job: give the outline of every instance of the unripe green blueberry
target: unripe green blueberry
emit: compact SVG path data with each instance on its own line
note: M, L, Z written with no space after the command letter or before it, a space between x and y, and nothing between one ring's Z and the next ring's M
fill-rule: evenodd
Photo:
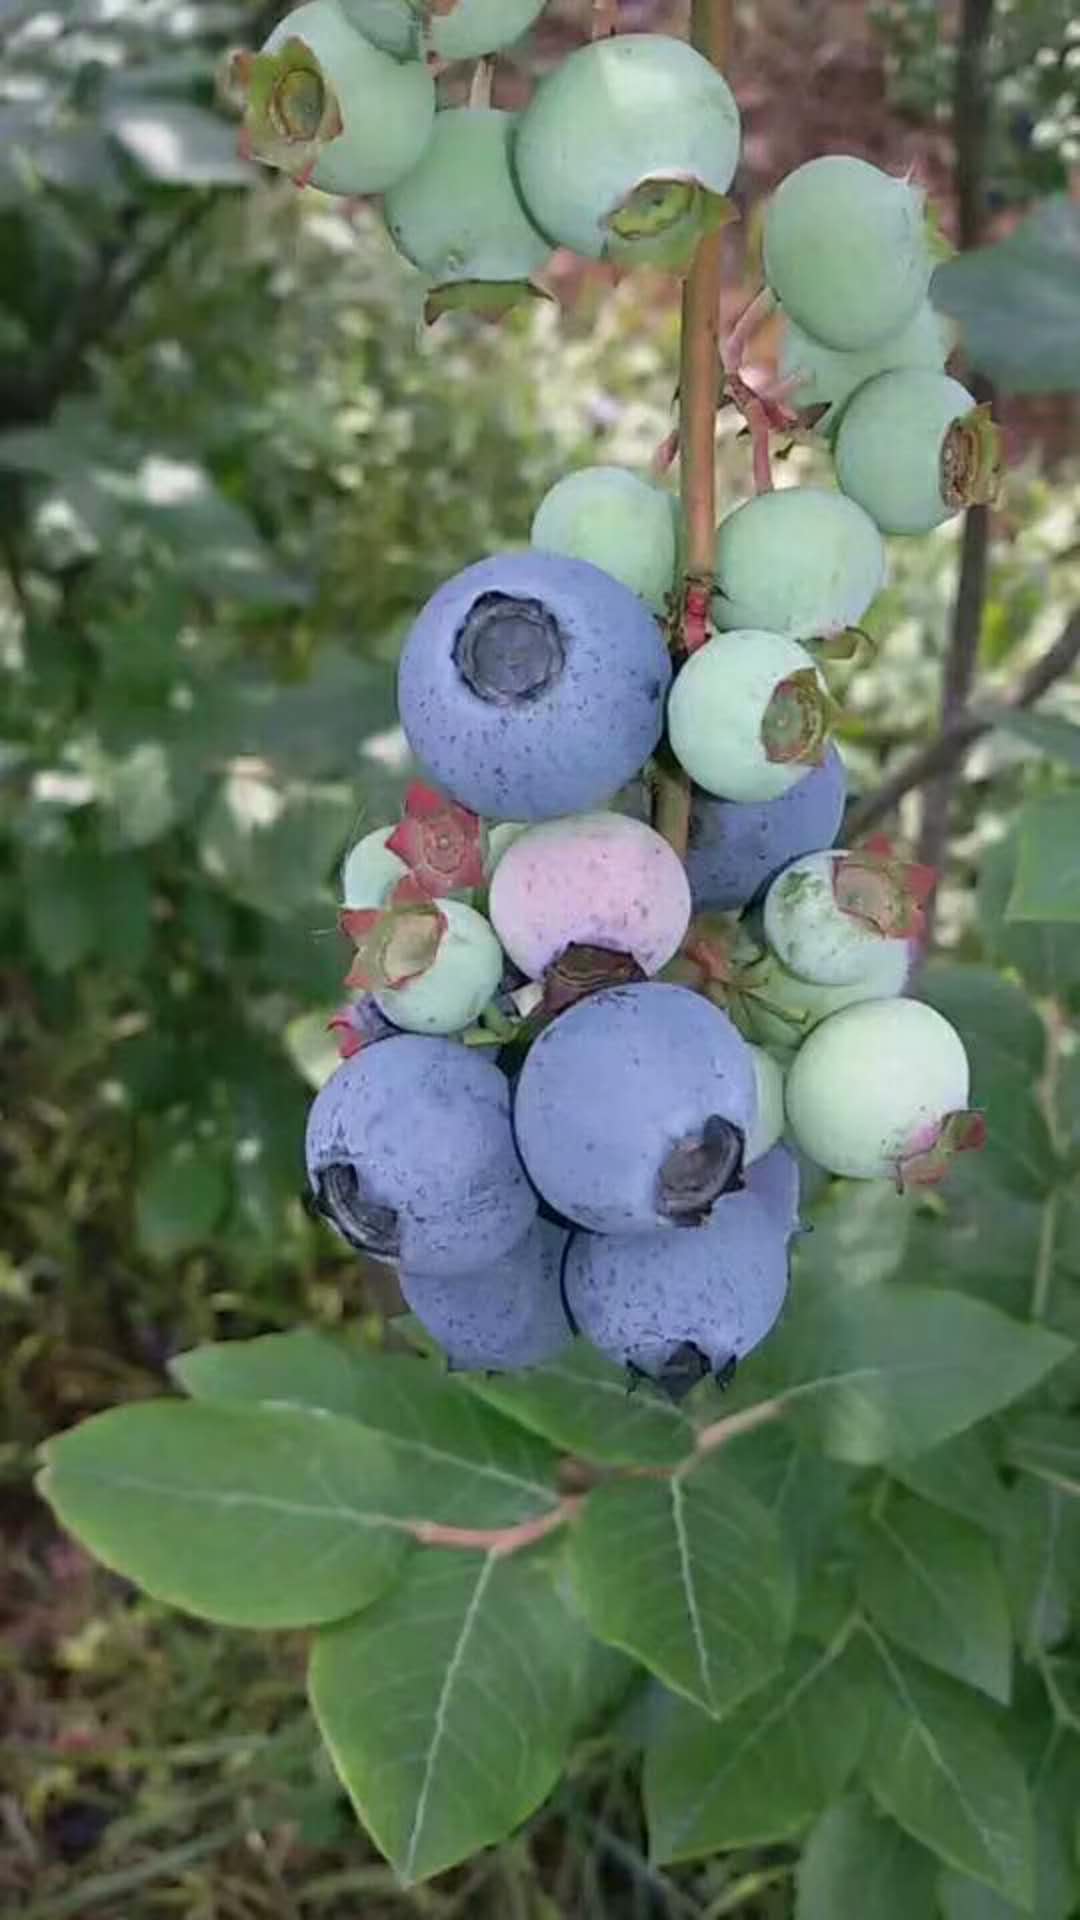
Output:
M472 1025L494 997L503 973L503 953L486 919L472 908L451 898L439 901L439 910L447 923L434 960L428 969L398 988L378 988L373 995L379 1009L395 1026L407 1032L446 1035L457 1033Z
M894 1178L900 1186L931 1183L942 1176L952 1153L981 1143L982 1131L978 1116L968 1114L969 1068L964 1046L952 1026L934 1008L907 998L852 1005L821 1023L801 1047L787 1076L786 1111L793 1136L802 1150L830 1172L852 1178Z
M906 534L925 533L972 503L993 504L1001 477L1001 439L986 407L978 406L966 388L945 374L915 369L881 374L858 390L845 410L835 445L837 479L844 492L866 509L884 533Z
M589 258L653 262L679 268L688 263L701 233L724 216L717 202L726 194L737 164L740 135L739 113L727 83L710 62L683 40L655 34L625 34L596 41L575 51L542 81L519 126L515 156L518 184L533 219L552 241Z
M414 167L431 135L435 108L434 80L420 61L397 62L364 39L345 18L337 0L307 0L276 25L258 56L239 55L232 65L236 83L248 93L248 109L242 141L254 155L331 194L357 195L384 191Z
M941 372L954 343L954 328L946 316L938 312L927 298L910 321L886 339L862 350L842 351L823 345L789 318L785 318L779 360L779 374L785 379L799 382L791 398L800 409L827 405L828 410L816 423L816 430L830 438L834 437L848 400L862 385L884 372L912 368Z
M393 825L369 832L348 853L342 867L342 903L345 908L354 910L383 908L387 904L394 889L407 875L409 870L405 862L389 851L386 844L396 830Z
M763 929L767 944L789 971L815 985L843 988L875 974L883 946L903 949L923 932L922 904L929 889L921 883L931 871L841 850L812 853L795 860L772 882L764 902Z
M532 523L531 544L537 548L589 561L628 586L658 612L662 612L673 587L676 555L676 527L669 495L625 468L599 464L568 475L556 482L541 502Z
M487 829L484 867L485 877L489 882L503 856L522 834L529 830L530 822L512 822L496 823Z
M720 524L716 540L713 618L720 629L762 628L798 639L825 636L858 624L886 580L887 560L881 536L871 517L840 491L800 486L762 493L748 500Z
M668 727L671 746L682 767L701 788L722 798L748 804L773 799L790 788L823 757L832 708L826 685L809 654L797 641L772 632L746 629L714 636L688 659L676 677L668 702Z
M758 1097L756 1118L747 1136L744 1154L744 1166L749 1166L769 1152L781 1137L785 1125L784 1070L764 1048L752 1044L749 1048L754 1067Z
M526 32L541 12L547 0L457 0L452 10L441 14L426 0L341 0L342 8L352 23L375 45L394 55L417 57L428 50L443 61L471 60L512 44Z
M885 340L910 321L927 294L933 263L927 238L923 194L918 188L850 155L828 155L803 164L784 179L766 206L763 245L765 278L790 316L818 341L837 349L860 350Z
M526 282L547 258L551 248L531 223L516 191L509 163L514 115L489 108L459 108L437 114L433 134L416 167L385 194L383 212L390 235L403 255L439 284Z

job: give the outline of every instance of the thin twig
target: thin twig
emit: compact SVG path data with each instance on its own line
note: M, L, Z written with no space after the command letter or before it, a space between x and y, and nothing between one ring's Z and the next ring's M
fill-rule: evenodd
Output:
M746 1433L754 1431L759 1427L781 1417L787 1408L785 1398L781 1396L754 1404L738 1412L725 1417L700 1430L695 1437L695 1455L707 1454ZM687 1463L692 1465L694 1456Z
M953 96L953 125L959 246L965 250L978 246L985 218L985 160L990 104L985 77L985 63L995 0L962 0ZM961 564L943 679L941 712L943 727L963 713L974 685L987 588L990 526L988 508L973 505L965 516ZM917 857L922 864L939 868L947 845L955 784L955 766L952 762L928 786L924 798ZM982 380L973 383L978 402L992 401L992 389Z
M852 842L889 815L907 793L923 786L937 775L958 766L974 743L999 723L1000 716L1033 706L1049 688L1071 671L1080 655L1080 609L1075 610L1058 639L1029 669L999 703L966 709L958 713L927 746L909 758L887 779L850 810L845 827L845 839Z
M432 1522L419 1521L408 1524L407 1529L420 1544L431 1547L484 1550L493 1552L499 1557L507 1556L533 1544L562 1527L581 1506L581 1497L567 1497L544 1515L508 1528L478 1529L459 1528Z

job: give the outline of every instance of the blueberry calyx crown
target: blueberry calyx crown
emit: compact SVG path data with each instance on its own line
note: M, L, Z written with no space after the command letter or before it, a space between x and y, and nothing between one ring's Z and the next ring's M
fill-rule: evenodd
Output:
M741 1190L745 1141L744 1132L723 1116L709 1115L700 1134L687 1136L671 1149L660 1168L658 1210L677 1226L698 1226L707 1220L714 1204L723 1194Z
M527 703L549 690L561 677L565 664L566 642L556 617L540 600L490 591L478 597L456 635L453 650L454 666L471 691L480 698L497 705L512 706Z
M942 442L940 461L940 491L945 505L953 511L976 505L993 506L997 502L1004 470L1004 455L1000 429L993 419L989 405L982 403L952 422Z
M762 720L760 737L769 763L820 765L823 761L836 706L822 685L814 668L796 669L776 684Z
M397 1211L363 1196L356 1168L351 1163L337 1162L320 1169L313 1179L314 1203L319 1214L328 1221L351 1246L380 1259L395 1260L400 1256L400 1225Z
M647 979L647 975L631 954L590 944L572 942L545 973L542 1012L545 1019L553 1017L587 996L602 989L641 983Z

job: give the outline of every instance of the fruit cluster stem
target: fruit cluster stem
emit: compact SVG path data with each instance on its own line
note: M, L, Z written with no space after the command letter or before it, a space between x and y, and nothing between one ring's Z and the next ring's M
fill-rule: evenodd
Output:
M679 447L686 548L679 617L673 650L677 664L705 641L713 577L716 516L716 422L720 393L720 313L722 233L718 230L702 237L685 283L682 305L679 398ZM685 861L690 815L690 780L681 769L660 768L654 786L654 824ZM691 41L695 48L719 68L726 66L731 44L732 0L692 0Z

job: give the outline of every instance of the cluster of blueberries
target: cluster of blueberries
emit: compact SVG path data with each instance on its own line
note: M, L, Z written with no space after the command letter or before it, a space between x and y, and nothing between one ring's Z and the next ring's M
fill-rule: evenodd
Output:
M356 950L338 1027L343 1060L312 1104L306 1152L314 1202L350 1244L399 1267L405 1299L457 1367L513 1369L549 1361L575 1333L674 1394L729 1369L767 1335L782 1309L799 1209L799 1154L835 1175L928 1185L981 1136L963 1043L938 1012L905 994L921 944L931 875L880 846L836 850L847 794L827 670L860 646L858 624L886 577L883 533L920 533L995 490L1000 455L990 417L944 369L951 342L928 297L935 245L919 189L859 160L835 154L801 166L776 189L764 218L764 289L724 345L725 387L751 427L757 492L718 528L707 630L689 639L682 511L661 482L605 465L567 475L538 506L529 547L471 565L435 593L414 624L401 657L398 704L409 745L431 780L411 787L400 822L365 835L344 861L342 923ZM380 194L393 241L428 277L433 305L505 306L521 294L552 248L682 270L724 209L739 150L739 114L724 78L691 46L659 34L598 38L544 78L520 116L478 103L436 113L433 72L441 62L485 57L530 27L543 0L310 0L281 22L260 54L233 57L247 150L330 193ZM767 441L774 430L817 430L832 446L838 488L771 489ZM741 354L758 321L779 307L784 329L779 380L762 392L743 380ZM676 781L690 795L689 841L670 829L656 795Z

